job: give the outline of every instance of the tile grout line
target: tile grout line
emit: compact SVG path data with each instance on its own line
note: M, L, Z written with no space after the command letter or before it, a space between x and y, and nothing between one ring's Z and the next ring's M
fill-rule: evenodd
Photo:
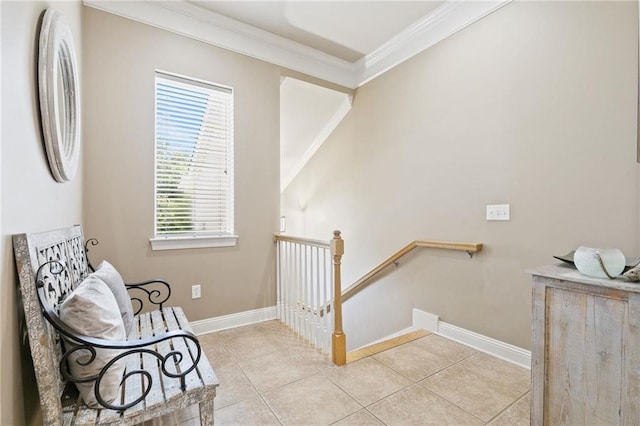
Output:
M412 381L410 384L388 394L366 405L361 403L345 389L344 389L337 383L329 377L327 377L329 380L342 390L349 396L353 399L365 409L378 402L405 389L419 383L418 382L414 382L409 378L394 370L390 367L378 360L377 360L370 355L360 359L354 362L358 362L363 360L367 358L371 358L375 362L376 362L400 375L405 378Z
M455 362L432 373L424 377L419 379L416 381L412 378L406 375L383 362L373 357L378 354L371 355L372 358L386 366L404 377L408 378L408 379L413 381L414 384L417 384L421 382L452 367L460 363L473 357L477 356L482 352L478 352L468 356ZM421 348L417 348L427 352L433 355L437 355L432 353Z
M269 403L264 397L262 393L259 393L258 395L268 409L279 423L284 426L285 424L283 420L279 417L273 408Z
M365 410L370 414L377 420L381 423L386 426L387 424L381 419L368 409L368 407L365 407Z
M466 409L462 407L444 395L442 395L435 390L430 389L420 383L422 383L428 379L428 377L415 384L419 385L428 391L447 401L456 407L462 410L477 419L483 422L485 425L494 420L498 416L521 399L530 391L528 389L524 395L518 396L513 402L509 403L506 407L493 417L487 421L470 412ZM477 354L471 356L464 359L466 360L478 355ZM465 360L462 360L453 365L455 365ZM439 372L445 371L444 369Z
M240 362L234 355L232 351L229 351L224 342L224 339L221 338L221 343L225 350L231 357L236 364L240 371L249 383L256 392L259 398L265 405L269 411L280 424L280 425L284 425L284 421L279 417L272 407L264 397L263 392L259 391L251 379L247 375L245 371L240 364ZM229 407L236 404L250 399L251 397L239 400L223 408ZM279 335L278 338L280 340Z
M331 383L338 387L342 391L358 405L361 407L354 412L349 414L348 415L336 420L335 422L330 423L330 425L334 424L366 408L356 400L352 396L339 386L332 381L331 379L320 372L314 374L297 380L288 384L280 386L277 388L272 389L267 392L287 386L305 379L317 375L321 375ZM281 421L279 416L276 415L276 418L280 421L283 426L285 426L284 421ZM265 402L271 410L271 405L265 399ZM260 394L261 398L264 395ZM275 414L273 410L271 411Z
M350 398L356 402L360 407L360 409L356 411L357 412L365 408L365 405L361 403L352 395L345 389L333 380L329 376L325 375L326 379L328 380L343 392ZM355 412L343 417L344 418L345 418L355 413ZM340 419L336 421L339 421L343 419Z
M489 424L500 416L510 408L522 400L528 395L526 394L530 394L531 390L529 389L522 395L518 397L511 403L509 405L499 412L493 417L488 421L484 424Z
M465 409L442 395L439 394L432 390L426 388L426 387L422 386L421 387L427 391L448 402L451 404L455 407L468 414L474 418L479 420L480 421L484 424L486 424L485 420L481 419L481 418Z
M311 374L295 379L293 381L281 384L272 388L267 389L263 391L260 391L246 373L242 366L239 363L238 366L243 374L258 393L260 394L268 392L279 389L290 384L295 383L306 378L313 376L321 372L316 367L312 366L310 367L317 370ZM266 355L271 355L275 353L274 352ZM283 349L280 351L284 351L287 349ZM297 354L293 354L294 356L298 356ZM301 357L300 360L304 361ZM260 358L257 357L253 359Z

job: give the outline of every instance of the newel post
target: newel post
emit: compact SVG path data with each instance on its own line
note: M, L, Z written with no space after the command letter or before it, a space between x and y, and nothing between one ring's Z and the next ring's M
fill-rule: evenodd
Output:
M341 258L344 253L344 241L341 237L341 232L336 230L330 244L331 254L333 258L334 280L334 331L332 335L332 359L334 364L340 366L346 364L346 337L343 331L342 322L342 299L341 295L342 291L341 278Z

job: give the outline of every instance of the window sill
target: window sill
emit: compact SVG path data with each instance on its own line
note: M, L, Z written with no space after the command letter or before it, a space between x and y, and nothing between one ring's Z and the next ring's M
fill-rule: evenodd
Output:
M225 247L235 247L239 237L235 235L230 236L191 236L169 237L158 237L150 238L151 247L153 251L164 250L193 249L200 248Z

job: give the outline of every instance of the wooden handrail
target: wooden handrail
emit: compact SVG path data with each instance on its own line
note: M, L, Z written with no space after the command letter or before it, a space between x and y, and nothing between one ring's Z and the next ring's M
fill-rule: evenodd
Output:
M471 255L482 250L483 244L479 243L450 242L436 241L413 241L393 254L367 273L342 292L342 303L363 289L371 279L387 267L396 262L402 257L418 247L464 251Z
M330 248L330 242L318 240L304 238L284 235L278 233L274 233L274 242L283 241L304 244L324 248Z

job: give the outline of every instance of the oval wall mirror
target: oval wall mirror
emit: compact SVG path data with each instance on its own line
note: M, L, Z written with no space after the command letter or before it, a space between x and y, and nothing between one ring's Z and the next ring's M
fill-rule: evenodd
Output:
M80 109L78 72L75 51L71 32L67 22L63 15L53 9L47 9L44 16L40 32L39 45L38 72L41 117L47 155L52 174L56 181L61 182L71 181L76 174L79 158L80 138Z

